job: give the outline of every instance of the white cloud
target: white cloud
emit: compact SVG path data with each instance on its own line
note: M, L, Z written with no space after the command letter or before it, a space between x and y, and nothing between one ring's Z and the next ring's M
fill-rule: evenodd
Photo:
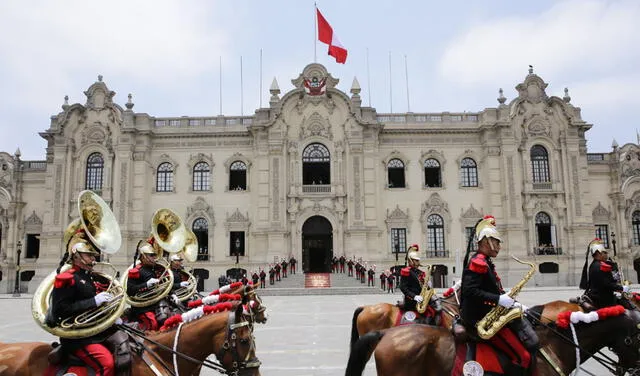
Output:
M548 80L556 78L565 80L575 74L586 75L612 71L622 71L636 69L640 55L640 33L637 25L640 18L640 2L633 0L612 2L588 0L572 0L559 3L540 15L510 17L498 20L483 20L482 24L470 28L450 43L439 62L439 72L448 80L464 85L482 84L521 79L526 72L526 65L531 64Z

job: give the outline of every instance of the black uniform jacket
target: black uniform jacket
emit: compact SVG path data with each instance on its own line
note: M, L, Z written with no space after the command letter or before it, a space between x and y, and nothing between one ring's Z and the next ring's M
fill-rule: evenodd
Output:
M493 308L498 304L499 296L504 293L500 280L495 271L495 267L490 258L477 252L471 259L468 265L463 272L461 292L461 316L466 327L475 331L475 324L481 319Z
M65 319L73 317L88 310L96 307L95 298L97 293L91 272L73 267L63 273L58 274L55 279L51 299L51 314L56 325L58 325ZM101 333L90 337L78 339L71 339L61 338L60 343L70 352L90 344L101 343L116 330L115 326Z
M424 280L424 273L417 268L409 267L401 269L400 288L401 291L404 295L404 306L406 310L415 310L416 306L415 296L420 294L422 289L422 280Z
M147 281L153 278L158 278L155 267L139 264L136 267L129 270L127 285L127 293L129 296L133 296L140 292L148 290ZM155 304L145 307L131 307L131 313L134 317L144 312L155 311Z
M172 293L174 292L181 287L182 277L181 269L173 269L172 267L171 271L173 274L174 278L174 282L172 288Z
M622 292L623 288L621 285L617 284L613 276L611 264L605 262L594 260L589 267L589 277L587 289L587 294L598 308L617 305L614 293L616 291Z

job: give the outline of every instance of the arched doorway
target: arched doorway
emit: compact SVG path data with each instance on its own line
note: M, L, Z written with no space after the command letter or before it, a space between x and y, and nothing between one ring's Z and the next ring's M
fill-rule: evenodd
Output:
M447 281L448 269L447 265L437 264L433 266L431 273L432 283L434 288L446 288L448 285Z
M327 219L321 216L312 216L306 220L302 227L302 266L304 272L319 273L327 273L331 271L331 260L333 256L332 251L332 225Z

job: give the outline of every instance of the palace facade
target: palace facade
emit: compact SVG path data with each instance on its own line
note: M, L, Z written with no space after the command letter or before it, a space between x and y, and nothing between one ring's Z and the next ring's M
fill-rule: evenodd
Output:
M462 261L473 226L484 214L494 215L503 238L503 250L496 261L509 286L519 281L529 267L511 260L510 255L535 264L538 272L529 285L577 285L588 242L598 235L615 252L626 278L637 283L636 269L640 263L640 145L614 145L609 153L587 153L585 134L593 125L584 121L565 90L564 98L546 95L547 84L531 70L516 87L519 96L508 102L501 90L497 106L475 112L409 113L378 114L374 108L362 106L359 84L355 78L349 94L335 88L338 81L320 64L309 64L293 82L294 89L282 95L274 78L269 107L257 109L253 116L161 117L135 112L131 94L124 107L114 102L114 94L100 78L85 91L86 103L65 104L41 135L48 143L45 160L23 161L18 153L0 152L0 292L13 292L18 260L22 292L33 292L42 278L57 267L63 251L62 232L77 215L77 193L88 188L100 194L111 206L123 233L123 248L117 253L106 257L122 272L133 259L137 242L150 234L152 213L164 207L177 211L199 239L198 260L190 265L206 280L205 289L214 288L218 275L236 267L251 270L284 257L296 256L305 271L325 271L332 256L356 257L377 265L377 270L404 263L404 252L411 243L419 244L424 263L434 264L434 285L446 285L460 277Z

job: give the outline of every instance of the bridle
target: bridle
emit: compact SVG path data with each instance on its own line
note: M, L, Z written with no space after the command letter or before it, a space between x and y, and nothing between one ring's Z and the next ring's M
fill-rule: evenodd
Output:
M239 375L242 370L256 368L260 367L261 363L255 355L255 339L252 332L250 322L246 320L236 323L235 322L235 310L229 313L227 329L224 342L220 350L216 355L217 359L222 362L226 354L230 353L232 361L230 371L228 368L227 373L231 375ZM250 347L245 357L242 360L238 350L237 341L239 340L235 330L246 326L250 328L251 334ZM250 357L253 351L254 356Z

